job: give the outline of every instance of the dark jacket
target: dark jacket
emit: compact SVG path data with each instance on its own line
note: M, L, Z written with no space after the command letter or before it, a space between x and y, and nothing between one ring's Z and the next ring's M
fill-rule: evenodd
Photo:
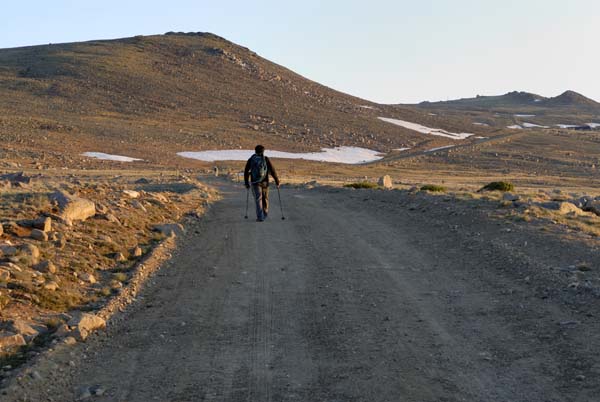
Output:
M268 186L269 182L269 175L271 175L275 181L276 185L279 185L279 179L275 170L268 157L264 156L267 164L267 174L264 180L259 184L264 186ZM249 179L250 177L251 163L252 157L247 160L244 170L244 181L247 186L251 183Z

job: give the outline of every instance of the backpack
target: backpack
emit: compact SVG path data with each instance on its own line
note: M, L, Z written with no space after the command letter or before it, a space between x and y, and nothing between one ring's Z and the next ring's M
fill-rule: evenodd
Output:
M251 159L250 167L251 179L252 183L254 184L263 182L267 177L268 173L268 166L265 157L260 155L254 154Z

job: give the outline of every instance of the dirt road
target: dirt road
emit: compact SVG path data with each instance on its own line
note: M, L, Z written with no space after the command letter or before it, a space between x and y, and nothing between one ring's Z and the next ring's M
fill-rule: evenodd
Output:
M566 241L531 229L503 225L488 218L486 206L458 205L438 197L393 192L328 189L282 191L289 219L281 222L276 202L266 223L243 219L244 193L238 189L223 186L224 200L214 205L208 216L183 239L181 249L150 283L136 303L109 331L52 358L27 389L17 392L34 400L70 401L99 389L103 395L88 397L94 401L304 401L344 402L353 401L501 401L522 402L599 401L600 389L598 296L593 290L571 289L562 268L583 259L600 268L596 249L576 240ZM17 393L3 397L18 400Z

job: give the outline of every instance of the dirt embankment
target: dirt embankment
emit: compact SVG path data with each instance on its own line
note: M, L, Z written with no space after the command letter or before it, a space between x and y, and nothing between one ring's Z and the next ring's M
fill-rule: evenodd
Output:
M144 273L151 270L149 261L158 258L154 250L174 233L179 234L182 228L177 224L184 216L199 217L215 194L201 183L183 176L176 177L152 175L148 178L133 175L121 176L90 175L52 176L47 173L31 174L16 172L0 176L2 189L0 207L1 224L0 233L0 377L8 376L20 365L35 356L51 343L83 341L93 329L104 325L103 320L134 296Z

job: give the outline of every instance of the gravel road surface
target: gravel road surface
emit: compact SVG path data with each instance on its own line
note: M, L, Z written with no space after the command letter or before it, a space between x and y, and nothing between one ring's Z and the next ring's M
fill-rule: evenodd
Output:
M600 329L598 293L568 287L571 276L560 270L583 259L599 270L597 248L582 241L564 239L527 228L505 226L489 217L485 206L466 203L462 206L439 197L393 192L332 189L282 189L288 219L281 221L275 192L270 218L264 223L244 219L245 190L222 184L223 197L196 226L191 227L171 261L150 281L137 302L105 331L78 345L50 356L24 388L10 390L6 400L65 401L75 400L145 402L149 401L316 402L385 401L588 402L600 400ZM593 270L580 275L597 276Z

